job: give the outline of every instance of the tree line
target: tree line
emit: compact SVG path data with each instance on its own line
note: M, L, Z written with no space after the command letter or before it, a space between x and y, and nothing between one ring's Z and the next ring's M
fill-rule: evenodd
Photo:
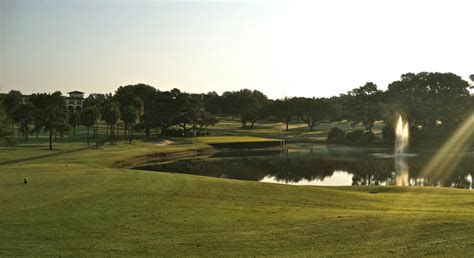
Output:
M112 94L91 94L84 100L82 112L68 112L65 100L60 92L34 94L26 98L18 91L13 90L2 96L1 102L3 107L0 113L0 136L13 135L23 136L28 141L28 136L43 131L48 132L51 149L53 135L71 132L74 139L76 126L82 125L87 128L87 143L90 144L90 131L93 139L97 139L99 121L103 121L107 126L107 140L112 143L116 141L116 125L120 121L124 124L124 134L131 144L135 133L143 133L148 139L153 129L160 129L162 136L189 136L206 134L206 128L218 122L215 116L229 116L240 119L242 128L252 128L260 119L277 120L285 124L285 130L289 131L289 125L295 121L304 123L310 131L322 123L346 120L354 124L362 124L366 130L348 133L334 127L329 134L328 141L340 143L352 138L356 141L364 139L369 143L374 137L372 130L376 121L383 121L385 125L382 134L387 142L393 141L394 134L393 125L397 116L402 115L410 120L412 134L420 139L433 138L441 138L455 128L468 116L472 113L474 102L469 90L470 84L454 73L436 73L422 72L403 74L400 79L389 84L387 90L382 91L373 83L369 82L344 94L328 98L289 97L275 100L270 99L263 93L257 90L244 89L236 91L227 91L221 94L214 92L203 94L191 94L175 89L168 91L161 91L149 85L141 84L121 86ZM5 129L10 124L11 130ZM473 74L470 79L474 81Z

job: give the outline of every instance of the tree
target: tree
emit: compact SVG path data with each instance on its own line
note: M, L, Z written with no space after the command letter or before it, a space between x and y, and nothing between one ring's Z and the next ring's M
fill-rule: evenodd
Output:
M192 128L199 131L206 129L208 126L216 124L218 121L217 119L210 114L210 112L206 112L205 110L200 110L198 114L197 118L193 123L193 124Z
M8 143L11 133L10 127L8 123L7 118L4 111L3 105L3 101L0 101L0 110L0 141L7 143Z
M90 139L89 135L90 127L94 127L97 123L99 119L100 115L99 108L96 106L90 106L83 109L83 110L80 114L80 120L82 124L86 126L87 130L87 145L90 145Z
M23 103L23 97L20 91L11 90L5 97L3 101L3 105L5 113L7 118L11 123L12 135L14 135L14 123L15 125L14 116L14 112L17 107L22 103Z
M119 104L116 102L108 102L104 107L102 111L102 115L107 124L109 128L109 140L111 144L115 141L115 124L119 121L120 117L120 111Z
M331 106L329 100L324 98L299 98L295 99L296 113L301 120L306 123L310 131L313 131L314 127L315 127L322 123L329 123L331 120Z
M224 112L224 103L222 100L223 98L219 96L219 94L214 91L203 95L204 104L204 108L209 112L216 114L219 114Z
M272 105L270 109L271 115L275 117L280 121L285 124L285 131L288 131L290 121L295 114L296 112L296 103L295 98L285 98L281 100L276 100Z
M130 127L130 134L129 139L129 143L130 145L133 139L133 129L134 125L138 122L139 116L140 111L135 107L133 106L128 106L124 109L123 113L122 118L125 124Z
M136 97L131 103L131 105L124 108L121 112L125 118L125 114L126 110L124 109L129 109L127 112L131 112L130 106L131 107L135 110L136 114L136 119L132 119L132 124L130 124L128 119L122 119L125 125L124 128L124 133L126 138L127 133L127 129L128 130L132 131L135 124L142 121L144 112L144 105L140 98Z
M98 94L92 93L94 94L91 94L84 100L82 108L93 107L93 106L98 107L103 107L106 103L110 102L111 98L112 98L111 94Z
M227 91L223 93L221 97L223 105L222 108L222 113L233 116L231 117L233 118L241 113L240 112L240 106L239 101L238 92L232 91Z
M80 121L80 112L78 111L74 112L69 112L68 123L72 128L73 130L73 140L75 140L76 127L79 125Z
M470 102L469 84L459 76L451 73L433 73L423 72L416 74L410 73L402 75L400 80L391 83L388 87L388 93L389 103L391 107L401 113L405 113L410 120L410 124L420 127L425 131L437 128L453 128L463 121L469 113L470 106Z
M381 118L380 105L380 101L381 91L377 90L377 85L371 82L367 82L366 84L349 92L349 95L352 96L348 109L351 110L350 115L350 120L354 123L362 123L369 132L371 132L373 127L376 120Z
M34 114L36 118L35 120L39 123L37 126L44 129L45 131L49 131L49 149L52 150L53 148L52 142L53 132L56 130L60 130L67 125L67 109L66 104L62 96L61 92L55 92L52 94L34 94L30 97L30 101L33 105L35 110Z
M19 127L19 132L20 132L25 136L25 140L28 141L28 136L30 133L29 125L30 126L34 119L34 108L31 103L27 103L23 104L20 104L13 112L13 119L18 123Z
M187 94L183 94L178 98L176 100L180 110L179 115L175 117L175 123L183 128L184 136L188 134L189 129L193 129L199 118L200 114L203 110L202 103L198 99L193 96Z
M242 125L242 128L246 127L246 126L249 121L251 124L251 128L253 128L254 124L257 120L262 119L265 115L265 107L270 104L270 103L266 95L261 92L257 90L252 90L244 89L239 91L235 92L236 96L237 106L241 121Z
M125 108L129 106L134 106L140 110L142 110L140 117L140 122L145 130L147 137L150 135L150 130L158 126L154 120L154 115L150 113L154 112L156 96L159 92L156 88L146 84L141 83L134 85L120 86L116 91L112 99L120 104L120 112L123 113ZM140 101L143 108L136 106Z
M472 74L469 76L469 80L470 79L472 83L470 87L470 89L474 89L474 74Z

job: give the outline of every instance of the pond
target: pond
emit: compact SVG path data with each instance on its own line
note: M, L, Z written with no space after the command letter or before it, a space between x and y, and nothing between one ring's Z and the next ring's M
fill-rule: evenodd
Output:
M474 153L470 152L459 154L456 160L455 168L445 170L450 173L425 174L426 167L435 153L433 150L415 150L416 155L392 156L389 149L359 148L337 146L309 145L307 146L293 146L276 149L250 150L225 150L206 156L175 160L168 160L153 164L136 167L136 169L144 170L181 173L214 177L274 183L301 185L343 186L356 185L398 185L439 186L472 189L473 185L474 165Z

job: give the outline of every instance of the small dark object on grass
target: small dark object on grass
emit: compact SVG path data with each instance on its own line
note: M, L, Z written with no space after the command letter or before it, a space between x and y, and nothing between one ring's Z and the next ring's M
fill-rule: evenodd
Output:
M24 178L24 184L27 184L28 182L28 178Z

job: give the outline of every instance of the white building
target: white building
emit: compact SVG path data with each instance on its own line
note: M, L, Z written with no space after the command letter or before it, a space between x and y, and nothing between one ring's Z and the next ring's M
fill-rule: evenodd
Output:
M69 96L70 97L66 97L66 103L69 111L72 112L81 111L82 109L83 104L84 100L84 92L76 91L71 91L73 92L68 92Z

